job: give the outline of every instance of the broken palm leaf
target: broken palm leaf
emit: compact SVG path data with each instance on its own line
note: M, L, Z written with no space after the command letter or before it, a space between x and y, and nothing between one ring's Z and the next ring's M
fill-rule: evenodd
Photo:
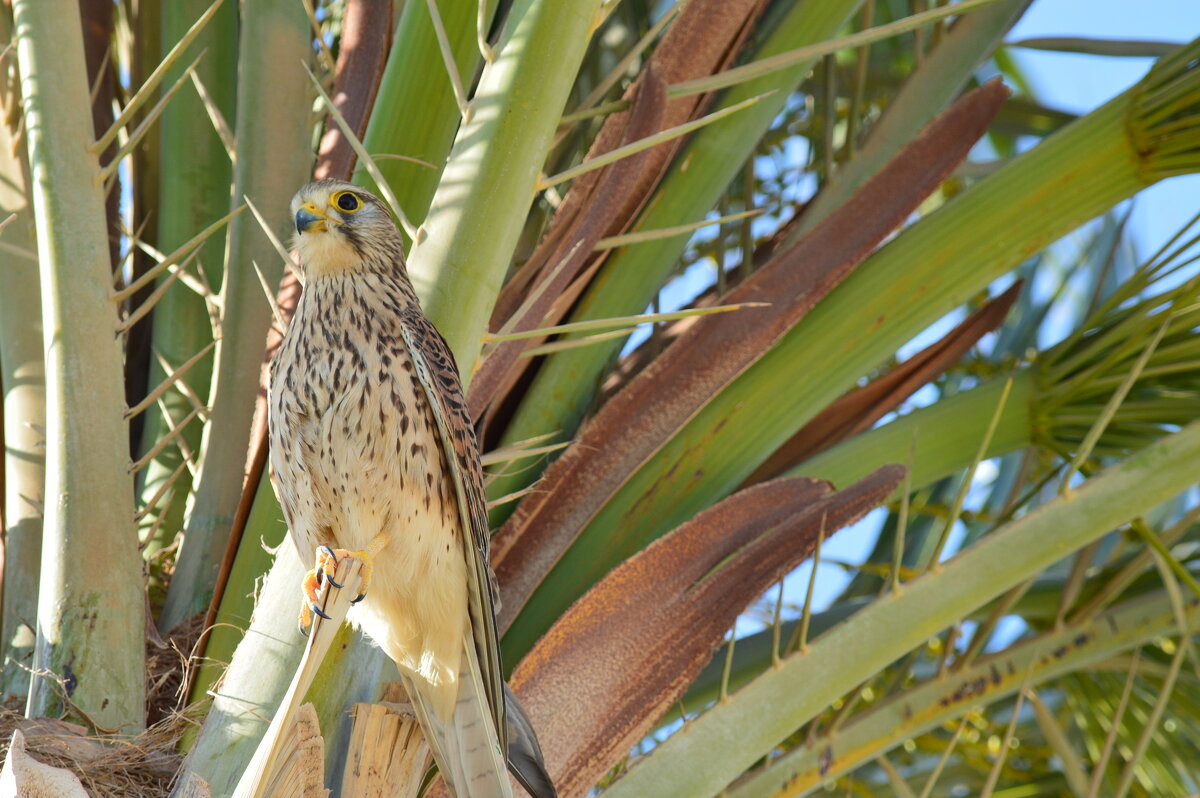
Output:
M277 794L271 788L274 781L295 776L304 768L295 768L290 761L297 746L313 736L295 727L297 719L304 725L316 726L316 713L310 704L301 704L324 657L331 647L362 584L361 561L354 557L343 557L337 564L334 577L324 581L319 600L323 614L312 613L307 643L290 685L265 732L253 757L240 778L234 792L234 798L265 798ZM323 765L323 758L317 758L317 765ZM315 733L317 740L321 740L319 730Z

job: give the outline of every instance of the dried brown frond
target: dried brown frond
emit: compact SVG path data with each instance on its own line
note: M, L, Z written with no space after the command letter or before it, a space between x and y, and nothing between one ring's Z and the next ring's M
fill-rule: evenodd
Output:
M168 795L182 758L174 749L187 724L181 716L173 715L131 739L102 738L89 735L84 727L64 721L44 718L26 719L16 710L3 710L0 714L0 737L3 741L5 755L14 730L20 729L25 737L26 752L39 762L71 771L78 777L88 793L96 798L162 798Z
M198 664L195 650L205 619L205 613L201 611L175 629L167 638L147 639L146 650L147 676L147 724L153 725L176 714L182 707L186 699L185 687L190 681L190 672Z

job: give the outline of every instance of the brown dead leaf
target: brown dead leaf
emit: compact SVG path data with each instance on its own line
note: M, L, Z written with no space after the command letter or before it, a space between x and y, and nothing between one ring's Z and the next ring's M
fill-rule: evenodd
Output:
M827 482L802 478L775 480L737 493L692 519L616 568L565 613L518 666L510 682L539 733L547 765L561 796L583 796L671 708L705 665L738 614L773 583L812 554L822 525L828 534L855 521L883 500L902 481L903 467L885 466L849 488L835 493Z
M643 72L625 93L624 99L632 98L650 69L667 85L707 76L722 70L735 58L746 35L766 5L763 0L693 0L680 14L651 55ZM620 212L616 214L619 226L610 227L607 236L623 232L658 181L684 140L677 139L651 149L639 182L622 201ZM516 311L536 275L549 261L543 250L535 254L521 271L508 281L497 300L492 319L491 329L497 329ZM600 175L591 172L576 180L559 208L539 250L558 243L580 213L585 212L586 199ZM608 116L585 157L592 158L620 147L630 110ZM696 95L675 100L668 105L662 123L664 129L702 116L707 96Z
M608 222L600 237L616 235L629 229L686 139L680 138L647 150L632 181L626 180L622 191L608 198L604 207L598 208L592 199L600 173L588 173L575 180L552 220L548 231L529 260L508 280L497 299L488 329L499 330L556 267L555 253L570 250L562 246L581 217L603 212ZM683 10L653 52L641 74L625 93L625 100L633 97L652 74L667 85L711 75L727 67L737 56L747 34L767 3L762 0L692 0ZM511 361L499 387L486 393L472 385L470 402L474 419L501 406L508 391L518 384L529 362ZM665 102L658 130L669 128L702 116L711 100L711 95L696 95ZM590 159L623 145L632 109L609 116L585 156ZM592 253L589 248L580 252L587 266L566 296L578 296L608 253ZM559 323L570 308L570 302L560 302L534 326L546 326Z

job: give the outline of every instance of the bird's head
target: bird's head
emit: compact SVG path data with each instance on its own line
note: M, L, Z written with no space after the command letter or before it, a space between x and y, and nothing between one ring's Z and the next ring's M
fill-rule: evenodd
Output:
M296 232L294 241L303 275L306 279L350 272L389 272L403 268L403 240L387 208L379 198L355 185L337 180L321 180L306 185L295 194L291 203Z

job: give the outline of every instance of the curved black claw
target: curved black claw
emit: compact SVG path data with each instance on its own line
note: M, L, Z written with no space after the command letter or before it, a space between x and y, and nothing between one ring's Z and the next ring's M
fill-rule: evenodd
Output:
M300 632L304 637L308 638L308 630L305 626L302 621L298 621L298 628Z
M318 568L318 579L324 578L334 588L341 589L342 585L336 582L331 575L325 572L323 568ZM326 545L319 548L324 552L332 562L335 569L339 562L334 550L330 546Z
M324 619L329 620L331 617L321 610L319 606L315 604L310 605L310 609L318 616Z
M360 593L356 598L351 601L351 604L356 604L362 601L365 597L366 593Z

